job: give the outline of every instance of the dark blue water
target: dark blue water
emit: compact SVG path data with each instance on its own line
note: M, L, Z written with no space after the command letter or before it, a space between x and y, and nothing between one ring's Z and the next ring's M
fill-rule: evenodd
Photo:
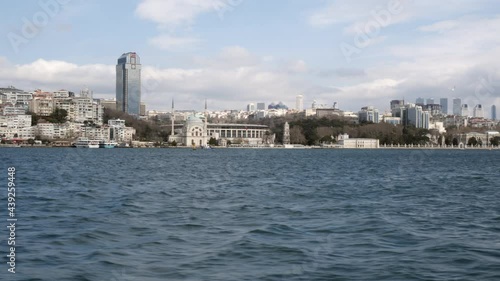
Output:
M0 280L97 280L101 281L150 280L500 280L500 151L350 150L264 150L228 149L202 150L174 149L29 149L2 148L0 152L2 175L1 183L0 251L3 258L0 267ZM6 216L7 170L9 166L15 166L17 187L16 274L8 274Z

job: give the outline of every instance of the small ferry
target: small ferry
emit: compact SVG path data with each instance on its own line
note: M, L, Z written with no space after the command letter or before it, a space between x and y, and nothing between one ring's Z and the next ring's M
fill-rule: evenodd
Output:
M80 138L76 141L75 146L75 147L80 148L99 148L99 145L100 141L98 140L91 140L87 138Z
M99 144L99 148L114 148L119 145L117 144L119 143L113 142L101 141Z

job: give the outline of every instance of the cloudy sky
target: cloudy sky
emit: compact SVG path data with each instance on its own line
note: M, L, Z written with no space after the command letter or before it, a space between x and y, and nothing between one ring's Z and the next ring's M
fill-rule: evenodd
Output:
M373 105L382 111L387 110L391 99L405 99L414 102L416 98L460 97L471 106L478 103L489 109L494 102L500 107L500 35L500 7L496 0L371 0L361 1L339 0L127 0L123 1L73 0L29 0L4 2L0 30L3 42L0 46L0 86L12 85L28 91L38 88L49 90L66 89L77 92L85 85L94 90L94 97L114 98L116 60L124 52L135 51L140 55L142 64L143 98L149 109L168 110L173 96L179 109L202 109L205 97L211 109L242 109L250 102L283 102L294 108L296 94L304 95L306 108L314 101L330 106L337 101L341 109L356 111L362 106Z

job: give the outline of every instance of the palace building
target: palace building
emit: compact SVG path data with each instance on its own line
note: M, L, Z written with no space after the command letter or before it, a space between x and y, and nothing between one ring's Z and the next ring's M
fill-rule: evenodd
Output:
M206 146L211 138L213 138L218 141L219 145L224 146L231 144L235 144L251 146L270 144L274 143L274 139L270 132L269 127L264 125L244 124L208 124L208 123L204 115L199 113L191 115L187 118L186 122L181 130L177 130L174 135L170 135L169 142L175 141L178 145L189 146Z

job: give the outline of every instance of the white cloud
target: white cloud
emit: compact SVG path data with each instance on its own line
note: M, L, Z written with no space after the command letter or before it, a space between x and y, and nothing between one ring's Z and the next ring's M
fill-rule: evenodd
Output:
M173 51L174 50L183 50L191 48L196 46L200 41L199 39L192 37L177 37L167 34L163 34L150 39L149 40L149 44L150 44L161 49Z
M180 25L191 24L194 22L195 18L201 14L214 11L218 11L228 5L222 0L142 0L136 8L136 15L143 19L149 20L159 24L160 26L167 27L175 27Z
M142 76L142 98L146 103L149 109L168 109L171 97L176 96L176 104L181 108L189 109L201 107L202 101L206 98L210 100L212 108L222 109L229 108L243 108L246 103L259 101L280 100L291 103L296 95L304 86L300 79L288 73L288 69L274 69L266 64L263 59L253 55L247 50L238 46L231 46L223 49L219 55L213 60L206 60L197 67L187 69L150 67L143 59ZM114 98L115 86L115 66L98 64L80 65L62 61L39 59L31 63L19 65L13 65L4 59L0 58L0 85L13 85L24 90L29 91L39 88L50 91L57 90L62 88L72 91L77 92L86 85L93 90L95 98ZM217 64L216 62L225 59L226 63Z

